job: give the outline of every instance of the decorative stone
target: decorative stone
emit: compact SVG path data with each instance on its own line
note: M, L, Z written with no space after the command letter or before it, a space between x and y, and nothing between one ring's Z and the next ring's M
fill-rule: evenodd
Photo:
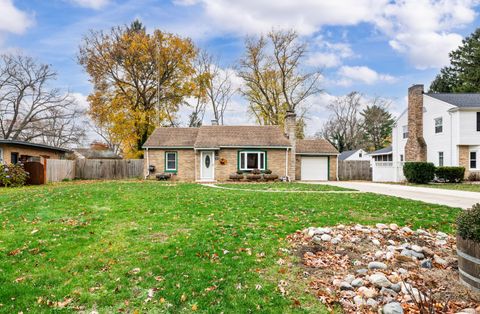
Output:
M355 276L353 275L347 275L343 280L343 281L349 283L350 285L355 278Z
M349 290L353 290L353 287L347 282L342 282L340 285L340 290L344 291Z
M462 310L458 313L467 314L478 314L476 310L477 309L471 308L466 308Z
M377 273L370 276L369 277L369 281L374 285L380 287L390 287L392 284L386 277L384 274L380 273Z
M434 255L434 262L443 266L449 265L448 264L448 262L439 256L438 255Z
M412 256L418 259L424 259L425 257L425 255L423 253L419 253L415 251L411 251Z
M413 233L413 230L408 227L404 227L400 229L402 230L400 231L407 233Z
M394 253L392 252L387 252L385 256L386 261L387 260L391 260L394 256Z
M389 296L395 298L397 296L397 292L394 291L394 290L387 288L383 287L382 289L381 287L380 293L383 295Z
M317 236L315 236L312 238L312 242L316 244L322 244L323 241L322 241L321 237Z
M434 251L429 248L424 246L423 248L422 246L422 253L426 255L427 256L433 256L435 254Z
M368 298L366 302L366 305L370 307L375 308L378 306L378 302L371 298Z
M362 279L358 278L359 279L354 279L351 283L352 286L356 288L360 287L364 285L364 281Z
M375 262L370 262L368 265L368 269L372 270L379 269L386 269L388 268L387 265L381 262L379 262L373 261Z
M440 232L437 232L437 238L440 239L444 239L448 238L448 235L446 233L442 232L438 231Z
M358 306L361 306L365 304L365 302L363 298L361 296L357 295L353 298L354 303Z
M422 260L420 264L421 267L424 268L431 269L432 267L432 262L428 259L424 259L426 260Z
M368 288L363 286L364 287L360 287L357 292L358 294L366 298L373 298L377 296L377 292L376 290L372 288Z
M376 252L375 253L375 258L381 258L384 254L384 252L382 251L378 251Z
M415 232L416 234L421 235L427 235L430 234L426 231L422 229L417 229Z
M398 293L401 291L401 284L399 283L395 284L392 284L390 287L390 289Z
M384 229L388 228L389 227L385 224L381 223L377 223L376 226L376 228L381 230Z
M389 225L389 228L394 231L398 230L398 228L399 228L397 224L392 223L392 224Z
M385 305L384 306L382 310L383 314L402 314L404 313L403 308L402 308L400 303L396 302L392 302Z
M377 239L373 239L372 242L374 245L379 246L380 246L380 241Z
M357 274L362 275L366 274L368 271L367 269L361 268L363 269L358 269L356 272Z
M331 243L336 245L337 244L341 242L341 239L337 237L336 237L332 239L331 242Z
M405 274L409 272L405 269L403 268L399 268L397 269L398 273L403 274Z
M445 240L437 240L436 242L435 240L435 245L438 246L442 246L447 244L447 241Z
M419 253L423 253L423 248L417 245L412 245L411 247L411 251L412 250Z
M327 242L331 241L332 238L333 237L327 234L322 234L321 236L321 240Z

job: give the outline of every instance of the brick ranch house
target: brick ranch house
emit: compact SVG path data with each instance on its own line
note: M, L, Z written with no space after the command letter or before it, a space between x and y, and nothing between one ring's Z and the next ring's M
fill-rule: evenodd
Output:
M279 126L225 126L215 125L196 128L157 128L143 145L145 161L145 177L155 178L156 174L171 173L174 180L189 181L225 181L229 179L230 174L240 171L249 172L255 169L265 170L269 169L275 174L287 177L291 180L337 180L337 161L338 151L327 141L322 139L308 140L297 140L295 135L296 117L294 113L288 113L285 122L285 133Z

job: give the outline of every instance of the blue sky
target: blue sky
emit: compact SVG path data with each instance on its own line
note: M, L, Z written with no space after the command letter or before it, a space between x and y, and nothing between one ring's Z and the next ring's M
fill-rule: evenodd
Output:
M392 100L391 111L396 114L404 110L407 88L414 83L423 83L427 87L440 68L448 62L448 52L457 47L463 37L471 33L479 24L477 0L405 0L401 1L383 0L344 0L340 1L322 0L177 0L171 1L133 0L0 0L0 52L21 51L53 66L59 73L57 84L61 87L69 90L77 96L81 105L86 106L86 97L91 89L87 76L76 62L76 53L82 36L92 29L107 29L116 25L128 24L137 17L151 30L157 28L192 38L198 46L204 48L219 58L223 68L231 68L242 54L244 36L268 32L271 28L295 28L309 45L309 54L305 62L307 67L322 68L324 77L321 83L326 92L309 100L310 119L307 123L307 134L314 134L328 117L324 106L336 96L343 95L351 91L359 91L367 97L382 96ZM229 110L226 121L231 124L252 123L247 113L247 105L240 97L235 97Z

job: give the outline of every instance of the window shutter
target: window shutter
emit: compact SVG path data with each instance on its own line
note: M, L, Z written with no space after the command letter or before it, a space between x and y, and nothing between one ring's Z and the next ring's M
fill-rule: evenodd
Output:
M477 131L480 131L480 112L477 112L476 115L476 119Z

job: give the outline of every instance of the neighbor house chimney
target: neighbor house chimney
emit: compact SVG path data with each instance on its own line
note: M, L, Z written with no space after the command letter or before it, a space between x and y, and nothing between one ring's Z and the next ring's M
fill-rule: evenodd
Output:
M423 136L423 91L424 85L413 85L408 90L408 137L405 149L405 161L427 161L427 146Z
M216 119L212 119L211 121L211 125L214 126L215 125L219 125L218 120Z
M291 152L289 159L289 167L288 174L291 180L295 180L296 160L296 128L297 124L295 112L291 111L287 111L285 117L284 125L286 137L289 139L292 147Z

